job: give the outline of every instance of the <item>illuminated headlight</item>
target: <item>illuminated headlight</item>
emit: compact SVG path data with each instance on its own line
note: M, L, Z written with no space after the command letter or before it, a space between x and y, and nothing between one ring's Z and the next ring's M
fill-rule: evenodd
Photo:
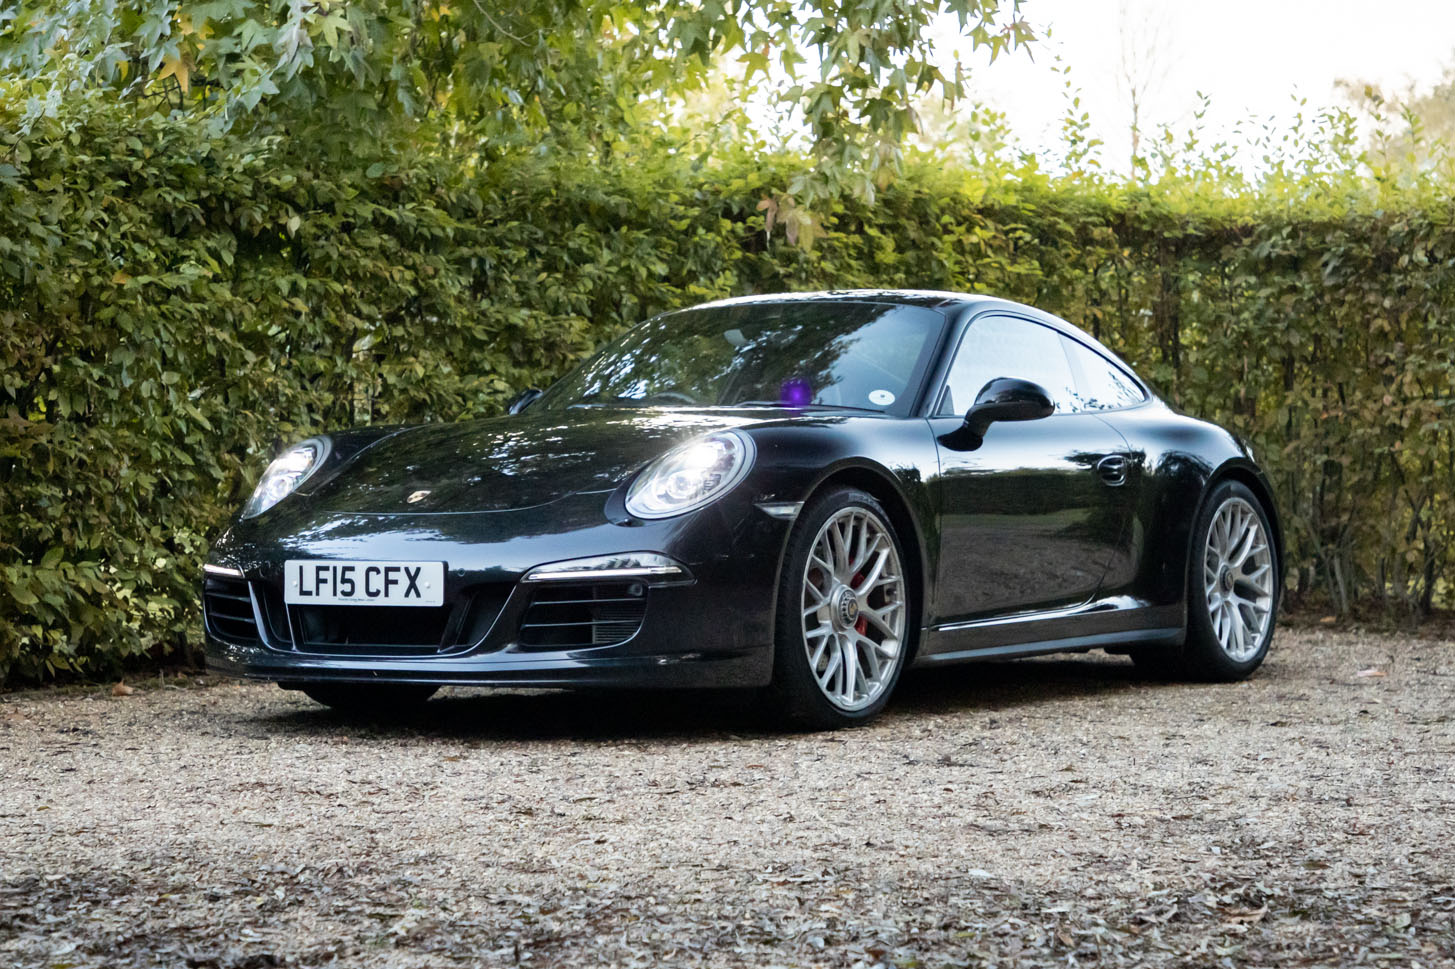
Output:
M735 431L724 431L706 435L673 448L651 463L630 486L626 498L626 510L637 517L651 519L671 517L700 507L718 498L742 480L752 463L754 453L751 439Z
M242 518L250 518L262 514L294 491L316 471L328 455L330 446L327 438L317 437L299 443L277 458L268 466L242 513Z

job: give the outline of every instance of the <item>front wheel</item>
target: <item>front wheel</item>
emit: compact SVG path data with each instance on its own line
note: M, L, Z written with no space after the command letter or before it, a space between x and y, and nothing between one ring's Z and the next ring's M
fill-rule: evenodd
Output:
M308 683L298 688L311 699L336 711L351 716L365 716L383 719L405 715L415 710L437 692L438 686L417 684L325 683Z
M1143 648L1131 653L1136 664L1159 674L1214 681L1232 681L1246 678L1263 662L1272 639L1279 597L1279 569L1271 525L1261 502L1248 487L1236 481L1223 481L1213 489L1196 521L1193 538L1196 543L1188 580L1187 599L1188 614L1186 643L1179 649Z
M882 711L900 677L910 646L910 598L901 543L883 507L866 492L847 488L832 490L811 501L801 513L792 536L779 588L772 694L780 711L799 724L814 728L831 728L865 723Z

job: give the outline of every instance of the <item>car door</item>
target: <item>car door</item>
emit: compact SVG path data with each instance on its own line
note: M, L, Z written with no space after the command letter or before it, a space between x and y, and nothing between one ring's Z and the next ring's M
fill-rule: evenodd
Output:
M984 383L1001 376L1031 380L1046 389L1056 409L1052 416L1030 421L991 424L978 448L963 449L938 441L940 472L937 483L940 547L933 623L943 624L1075 606L1089 601L1096 593L1130 519L1134 501L1127 485L1128 447L1119 432L1082 404L1065 336L1053 328L1025 318L998 312L975 317L963 332L928 417L937 440L957 429Z
M1144 536L1136 525L1135 503L1141 500L1142 476L1146 449L1137 438L1137 421L1119 420L1119 413L1146 403L1150 396L1129 370L1099 349L1072 337L1063 335L1063 341L1072 365L1077 387L1076 407L1085 412L1093 412L1118 432L1129 446L1121 497L1130 503L1126 509L1127 523L1117 547L1111 550L1101 584L1102 596L1130 586L1134 583Z

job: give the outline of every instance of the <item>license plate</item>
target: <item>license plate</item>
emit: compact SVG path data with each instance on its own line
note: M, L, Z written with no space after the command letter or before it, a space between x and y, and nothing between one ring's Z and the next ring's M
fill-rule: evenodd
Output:
M290 605L439 606L443 604L444 580L444 562L289 560L285 564L285 602Z

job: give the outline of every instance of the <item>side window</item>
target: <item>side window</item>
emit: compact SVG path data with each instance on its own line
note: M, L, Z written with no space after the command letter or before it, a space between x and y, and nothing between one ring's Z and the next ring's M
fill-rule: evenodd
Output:
M1046 389L1059 413L1077 411L1075 381L1059 333L1036 323L1011 317L989 316L976 319L967 329L953 359L936 414L942 415L964 415L987 382L998 377L1013 377L1033 381Z
M1105 410L1130 406L1145 401L1145 394L1125 372L1095 351L1072 339L1064 337L1067 353L1075 365L1078 409L1089 410Z

